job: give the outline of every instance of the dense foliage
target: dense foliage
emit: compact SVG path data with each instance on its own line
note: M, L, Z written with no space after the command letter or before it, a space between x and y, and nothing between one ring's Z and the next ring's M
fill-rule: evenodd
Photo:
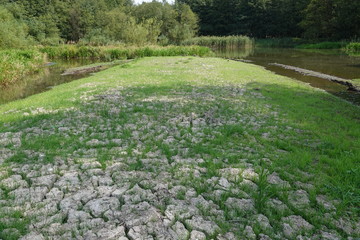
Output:
M171 5L165 2L158 2L144 3L140 5L133 5L132 0L13 0L0 0L0 48L21 47L33 43L39 43L45 45L55 45L65 42L80 42L84 44L101 45L120 43L141 45L146 44L161 44L178 43L195 35L198 28L198 18L186 4Z
M360 36L360 1L346 0L177 0L177 3L187 3L195 13L197 13L200 19L200 33L203 35L227 35L242 34L260 38L279 37L304 37L314 39L348 39L355 38Z
M260 38L277 38L304 37L310 39L355 39L360 36L360 1L344 0L219 0L176 0L174 4L170 4L165 1L155 1L134 6L133 0L0 0L0 48L21 47L39 43L43 45L55 45L68 42L78 42L88 45L103 45L124 43L140 45L149 44L178 44L195 36L199 30L200 35L215 36L242 35Z

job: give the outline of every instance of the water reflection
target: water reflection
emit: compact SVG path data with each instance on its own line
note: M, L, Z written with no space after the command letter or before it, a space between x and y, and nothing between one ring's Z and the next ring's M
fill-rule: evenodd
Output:
M61 75L65 70L70 68L77 67L90 64L96 62L93 60L56 60L56 64L48 64L44 67L40 73L25 78L11 85L4 87L0 88L0 104L1 104L20 99L42 92L46 91L57 85L68 82L88 76L88 74L61 76Z

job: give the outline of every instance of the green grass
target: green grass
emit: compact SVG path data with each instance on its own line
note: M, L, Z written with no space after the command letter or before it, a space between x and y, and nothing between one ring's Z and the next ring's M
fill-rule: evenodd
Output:
M0 51L0 86L8 85L17 81L27 75L36 72L40 71L41 67L45 62L45 55L36 50L18 50L12 49L14 50L6 50Z
M156 173L165 167L160 163L149 164L143 161L150 152L160 152L156 159L167 158L171 164L172 179L180 182L186 187L192 187L197 194L201 194L208 200L213 200L225 213L225 221L218 220L224 231L236 225L238 220L246 226L254 214L234 211L227 209L224 203L228 197L246 198L244 193L227 191L217 200L212 193L216 187L206 182L220 175L218 170L230 167L244 170L249 163L260 176L255 182L259 188L254 190L249 185L241 185L242 176L231 186L243 191L254 199L257 211L266 215L277 230L281 229L281 218L290 214L300 215L320 230L324 226L336 227L327 222L324 211L314 203L315 196L323 193L331 199L340 200L335 217L346 216L356 222L359 216L360 192L360 176L359 172L360 158L360 108L327 93L286 77L280 76L255 65L214 58L180 57L153 57L140 59L97 73L93 76L58 86L49 91L0 106L0 132L20 132L30 128L39 127L51 133L28 137L24 133L21 146L17 148L10 144L8 148L17 152L5 164L41 163L51 162L57 157L81 156L91 149L97 152L97 159L104 169L118 155L127 160L127 170L152 172ZM300 210L295 208L282 212L267 209L267 201L275 196L287 204L288 191L298 189L295 185L297 181L314 185L314 190L310 191L311 209ZM290 189L275 188L267 183L267 175L274 171L291 184ZM120 138L124 147L121 153L111 143L95 146L85 144L93 139L105 140ZM203 159L202 163L188 164L188 172L180 171L181 164L172 158L180 154L183 159ZM169 144L155 138L163 134L174 137ZM44 153L45 157L24 155L27 150ZM186 191L180 191L175 198L186 199ZM45 108L49 113L33 113L36 108ZM65 126L73 130L65 134L58 129ZM70 133L83 126L85 130L77 134ZM112 89L111 100L103 93ZM138 148L141 141L140 156L132 151ZM131 125L135 125L138 136L134 135ZM176 126L170 124L174 118L179 120ZM198 167L206 169L206 172L196 172ZM213 217L205 206L203 212ZM92 100L85 100L90 96L97 96ZM204 119L204 123L196 122L200 118ZM120 110L113 113L112 108Z
M216 36L202 36L200 37L196 37L182 42L182 45L193 45L206 46L211 48L222 49L226 48L229 49L245 49L252 48L253 46L253 40L250 38L246 36L226 36L222 37Z

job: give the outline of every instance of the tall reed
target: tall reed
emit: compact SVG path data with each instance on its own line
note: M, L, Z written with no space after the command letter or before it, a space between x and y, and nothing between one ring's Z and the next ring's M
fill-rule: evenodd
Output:
M61 58L65 59L80 58L86 58L99 59L109 61L120 59L131 59L140 57L161 56L207 56L212 54L211 50L207 47L195 46L169 46L165 47L155 46L140 47L108 46L96 47L88 46L66 45L62 45L55 47L44 47L40 48L40 51L47 54L51 58Z
M222 37L216 36L206 36L196 37L182 42L182 45L193 45L206 46L215 49L221 49L228 48L232 49L252 48L254 44L254 41L250 38L246 36L242 36L241 35L237 36L226 36Z
M0 85L4 86L12 83L22 78L28 74L40 71L41 67L46 61L45 55L37 50L5 50L0 52Z

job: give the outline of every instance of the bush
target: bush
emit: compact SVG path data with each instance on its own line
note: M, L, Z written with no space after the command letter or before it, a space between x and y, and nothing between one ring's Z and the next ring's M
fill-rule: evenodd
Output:
M360 55L360 42L351 42L353 43L349 43L346 47L346 49L345 47L347 53L351 55Z

